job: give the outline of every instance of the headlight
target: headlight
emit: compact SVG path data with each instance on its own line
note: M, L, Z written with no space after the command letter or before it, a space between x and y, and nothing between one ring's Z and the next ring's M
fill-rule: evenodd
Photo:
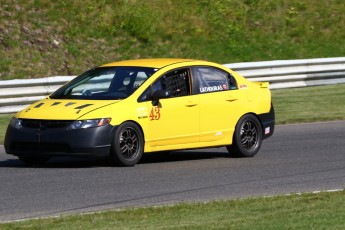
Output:
M80 129L85 128L98 127L106 125L110 123L111 122L111 118L104 118L100 119L84 120L82 120L75 121L67 128L70 129Z
M10 121L10 125L15 128L18 129L22 128L22 120L20 119L18 119L14 117L12 117Z

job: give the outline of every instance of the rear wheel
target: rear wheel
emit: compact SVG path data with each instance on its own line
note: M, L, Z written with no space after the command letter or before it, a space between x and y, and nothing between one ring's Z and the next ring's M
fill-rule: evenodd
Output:
M34 166L39 166L45 164L50 158L51 157L43 156L23 156L21 155L17 157L19 158L19 159L29 165Z
M232 145L227 146L227 149L231 155L238 157L251 157L257 154L261 146L262 142L262 128L260 122L254 115L248 114L242 117L239 121L236 126Z
M142 133L140 129L137 125L132 122L126 122L121 124L115 133L112 145L112 149L111 158L112 162L119 166L132 166L139 162L142 156L144 147L144 141Z

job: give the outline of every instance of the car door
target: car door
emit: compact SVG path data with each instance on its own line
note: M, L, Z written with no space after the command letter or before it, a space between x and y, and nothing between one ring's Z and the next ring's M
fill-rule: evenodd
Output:
M241 113L240 108L240 98L239 91L237 88L235 80L230 73L220 69L212 67L192 67L194 81L198 84L194 89L195 94L199 93L200 99L199 98L200 116L200 142L209 145L216 145L229 144L232 140L232 135Z
M150 146L153 150L161 150L185 148L191 147L199 142L199 95L191 95L192 81L189 67L171 71L162 76L151 85L151 94L158 90L166 90L170 93L170 97L161 99L158 102L150 100L146 101L146 105L149 112L149 135L148 139Z

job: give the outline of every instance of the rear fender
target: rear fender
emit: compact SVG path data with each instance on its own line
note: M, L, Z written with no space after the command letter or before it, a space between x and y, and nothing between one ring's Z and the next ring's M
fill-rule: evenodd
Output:
M273 105L271 102L271 108L269 112L268 113L260 114L258 116L260 121L262 125L263 135L263 139L265 139L273 135L274 131L275 123L275 114Z

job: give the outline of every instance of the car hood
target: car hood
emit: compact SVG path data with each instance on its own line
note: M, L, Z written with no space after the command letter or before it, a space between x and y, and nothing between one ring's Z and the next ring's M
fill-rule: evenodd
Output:
M17 114L17 118L30 119L36 119L59 120L76 120L82 116L90 112L105 106L118 102L120 100L84 100L52 99L44 99L31 105Z

